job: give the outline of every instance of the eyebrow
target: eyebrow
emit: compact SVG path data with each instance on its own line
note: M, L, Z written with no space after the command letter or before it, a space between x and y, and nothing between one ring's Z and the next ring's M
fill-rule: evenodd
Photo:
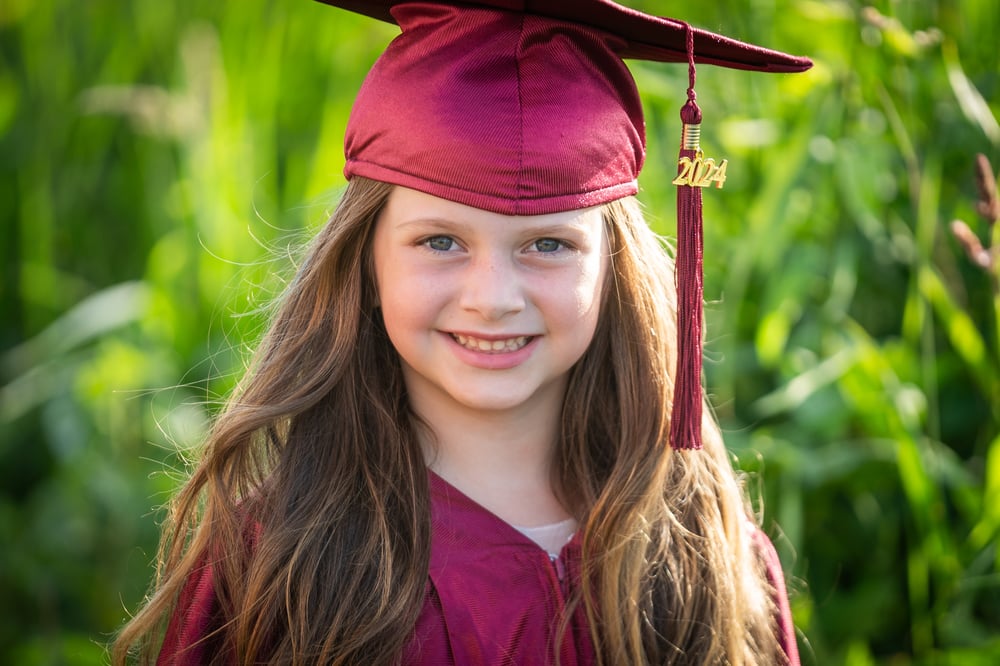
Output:
M439 226L459 228L468 228L472 224L467 222L461 222L447 218L431 217L418 217L420 218L406 219L398 223L394 226L401 229L413 226Z

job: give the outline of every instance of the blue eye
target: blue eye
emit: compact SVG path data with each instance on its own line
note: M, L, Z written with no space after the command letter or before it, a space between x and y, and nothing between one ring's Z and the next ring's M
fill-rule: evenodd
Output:
M562 246L562 242L551 238L543 238L534 241L533 245L535 250L542 253L550 253L558 251Z
M451 237L447 236L435 236L425 240L424 243L428 248L435 251L446 252L452 249L455 243Z

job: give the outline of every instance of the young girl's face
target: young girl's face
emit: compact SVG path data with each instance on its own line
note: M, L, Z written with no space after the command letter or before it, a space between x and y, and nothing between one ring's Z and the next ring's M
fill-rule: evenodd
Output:
M526 408L560 408L569 371L590 344L596 326L608 259L602 214L599 208L536 216L514 217L491 213L409 189L396 186L379 217L374 234L373 257L379 300L387 333L400 356L410 400L419 414L454 414L453 409L493 412Z

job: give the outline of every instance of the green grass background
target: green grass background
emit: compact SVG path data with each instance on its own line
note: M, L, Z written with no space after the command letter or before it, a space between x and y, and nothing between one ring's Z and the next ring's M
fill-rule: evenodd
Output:
M705 153L730 159L726 187L706 192L707 384L737 463L752 474L752 489L786 566L805 664L1000 664L1000 308L997 227L977 212L976 154L1000 166L1000 13L994 0L747 0L689 4L631 0L634 6L817 60L809 74L781 77L699 68ZM203 3L190 0L0 0L0 645L0 664L100 664L112 633L139 603L150 579L160 507L175 487L213 412L232 387L306 239L325 221L342 187L342 135L353 94L395 29L303 0ZM640 193L656 229L673 234L673 174L686 73L683 67L637 63L633 68L646 104L650 151ZM970 253L949 231L952 220L962 220L984 250Z

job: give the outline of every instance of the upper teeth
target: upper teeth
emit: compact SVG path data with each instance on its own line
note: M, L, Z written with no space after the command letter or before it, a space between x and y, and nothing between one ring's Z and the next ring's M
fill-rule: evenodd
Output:
M457 342L468 349L487 352L514 351L524 346L528 340L528 336L522 336L500 340L485 340L457 334L453 336Z

